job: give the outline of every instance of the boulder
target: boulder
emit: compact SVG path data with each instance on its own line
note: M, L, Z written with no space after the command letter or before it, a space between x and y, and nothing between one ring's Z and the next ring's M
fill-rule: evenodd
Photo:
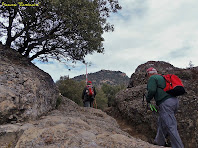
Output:
M135 73L132 74L130 80L128 88L130 88L134 86L143 85L141 84L146 84L147 80L146 75L145 77L146 71L147 69L151 67L152 67L156 68L159 73L161 74L165 74L170 73L175 74L181 71L181 69L177 68L170 64L162 61L148 61L147 63L143 64L140 65L136 68Z
M11 123L21 122L27 120L33 120L53 109L54 109L56 105L56 101L58 97L58 91L50 75L40 69L33 64L27 59L23 57L15 51L4 46L0 45L0 65L1 63L0 70L0 124Z

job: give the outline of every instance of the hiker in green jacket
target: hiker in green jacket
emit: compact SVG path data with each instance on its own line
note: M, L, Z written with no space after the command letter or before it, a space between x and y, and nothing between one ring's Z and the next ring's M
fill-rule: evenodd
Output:
M148 93L146 97L147 103L150 103L153 97L156 102L156 104L159 108L158 126L157 133L157 134L154 141L154 144L156 144L160 146L165 146L165 138L167 135L171 137L170 138L172 148L184 148L183 144L179 135L177 128L177 122L175 116L175 114L179 106L179 102L177 98L173 96L172 96L164 91L163 88L165 88L166 84L165 79L164 80L163 76L159 75L158 74L157 70L155 68L151 67L152 68L147 69L146 73L147 73L148 80L147 87Z

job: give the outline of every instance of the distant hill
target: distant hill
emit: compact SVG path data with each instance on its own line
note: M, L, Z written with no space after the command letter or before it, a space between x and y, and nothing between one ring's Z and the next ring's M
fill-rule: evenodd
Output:
M112 85L118 85L122 84L126 86L128 85L129 81L129 77L124 73L120 71L100 70L102 71L100 71L93 73L88 73L88 80L92 81L93 85L97 86L101 86L104 83ZM81 81L86 79L86 75L81 75L77 76L71 79L78 81Z

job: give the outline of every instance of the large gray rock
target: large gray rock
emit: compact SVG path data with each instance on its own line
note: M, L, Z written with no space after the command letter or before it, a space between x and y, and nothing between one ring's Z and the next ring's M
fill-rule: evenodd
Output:
M197 67L188 69L182 69L176 68L167 63L163 62L157 62L151 61L153 62L148 62L139 66L136 71L132 76L135 86L119 92L116 97L114 112L119 112L123 119L126 119L137 132L143 135L143 140L150 142L154 140L156 134L157 122L156 123L158 114L156 112L146 111L146 103L142 104L143 96L146 92L146 86L147 80L142 78L139 77L143 77L147 68L152 67L156 68L159 72L164 74L169 73L177 74L182 80L186 89L187 93L185 95L178 97L180 101L180 107L176 116L178 123L178 129L182 140L186 148L197 148L198 146L198 87L198 72ZM153 101L152 104L156 104Z
M130 88L134 86L143 85L141 84L146 84L147 80L146 76L145 78L146 70L151 67L152 67L156 68L159 73L161 74L165 74L169 73L176 74L180 72L182 70L178 68L177 68L170 64L162 61L148 61L147 63L143 64L140 65L136 68L135 73L132 74L130 80L129 85L128 87Z
M33 64L13 50L0 45L0 124L8 123L13 122L20 122L29 119L35 119L40 116L55 108L56 100L58 96L58 92L54 83L50 75L46 73L38 68Z
M64 148L120 148L158 148L158 146L155 146L141 140L132 137L127 133L122 131L119 127L115 119L109 116L105 113L99 110L92 108L86 108L80 107L72 101L66 98L62 98L62 103L58 110L52 111L49 115L41 117L39 120L27 123L15 124L9 124L0 126L0 143L1 147L6 147L25 148L29 147L36 148L55 148L59 147Z

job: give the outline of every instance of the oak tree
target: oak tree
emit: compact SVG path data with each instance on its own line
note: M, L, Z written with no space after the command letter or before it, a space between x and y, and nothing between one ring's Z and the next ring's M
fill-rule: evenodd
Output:
M90 54L94 52L102 53L104 50L102 42L104 39L101 35L106 31L113 31L113 25L109 24L107 20L111 13L117 12L121 7L117 0L45 0L41 1L35 0L23 0L19 2L26 4L37 4L37 6L20 6L17 0L8 0L0 5L0 17L4 19L0 19L0 38L6 38L5 44L10 47L17 51L22 55L30 59L31 61L36 58L42 61L48 61L49 58L55 59L60 61L65 60L77 60L84 61L85 55ZM8 4L17 4L17 6L8 6Z

